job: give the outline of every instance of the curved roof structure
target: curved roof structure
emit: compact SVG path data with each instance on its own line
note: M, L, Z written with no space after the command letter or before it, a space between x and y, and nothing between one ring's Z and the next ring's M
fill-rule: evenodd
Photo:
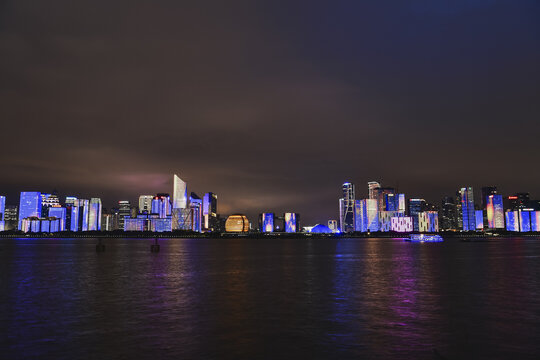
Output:
M310 232L313 233L333 233L333 232L328 226L321 224L317 224L312 228Z

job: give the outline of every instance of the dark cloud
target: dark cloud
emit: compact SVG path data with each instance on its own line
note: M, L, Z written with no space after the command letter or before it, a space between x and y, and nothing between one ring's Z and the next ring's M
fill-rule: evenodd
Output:
M366 195L365 182L376 179L412 195L435 201L462 185L498 185L504 192L527 191L540 197L537 180L540 174L537 149L540 84L539 4L534 1L397 1L393 2L323 1L75 1L62 0L42 2L4 1L0 17L0 112L3 138L1 191L11 196L11 203L20 190L33 189L85 196L102 196L108 206L121 199L135 200L139 194L171 191L171 173L179 173L196 193L217 192L222 213L297 210L308 223L336 217L340 185L345 179L357 183L358 198Z

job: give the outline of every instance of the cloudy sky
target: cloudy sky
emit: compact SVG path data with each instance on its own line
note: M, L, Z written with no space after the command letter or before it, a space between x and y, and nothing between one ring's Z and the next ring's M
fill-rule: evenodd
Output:
M307 224L337 217L341 183L348 180L356 183L358 199L367 196L367 181L376 180L405 192L408 197L423 197L434 203L461 186L497 185L503 194L526 190L540 198L540 4L535 0L476 1L277 1L53 0L45 1L7 0L0 2L0 112L2 138L0 192L8 195L8 203L18 203L17 192L24 190L57 191L62 195L100 196L108 208L121 199L136 200L141 193L172 192L172 173L176 173L188 182L189 191L218 193L220 213L244 212L251 216L263 211L299 211Z

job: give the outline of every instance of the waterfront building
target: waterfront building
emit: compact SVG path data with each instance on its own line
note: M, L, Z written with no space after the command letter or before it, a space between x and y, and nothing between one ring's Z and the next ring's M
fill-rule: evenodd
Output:
M378 203L376 199L366 199L362 200L355 200L355 231L361 232L376 231L380 230L379 214L378 207Z
M509 210L505 213L506 223L506 230L509 231L519 231L519 218L518 211L516 210Z
M112 214L102 214L102 219L101 230L104 231L110 231L114 230L114 215Z
M299 221L299 214L295 213L284 213L284 231L287 233L295 233L299 231L300 230Z
M263 213L259 215L259 231L264 233L265 232L270 232L268 233L274 232L274 221L275 217L273 213Z
M88 228L89 231L101 231L102 209L102 204L100 198L91 198L89 202Z
M442 200L441 204L440 223L440 228L447 231L450 230L457 230L458 226L457 225L457 211L455 203L454 198L450 196L445 196Z
M355 223L354 225L355 217L354 213L355 199L355 192L354 185L349 182L345 182L342 186L343 197L339 200L340 220L340 228L341 232L351 232L355 230Z
M125 229L124 222L126 217L130 217L132 216L131 211L131 206L130 201L126 200L122 200L118 202L118 228L121 229Z
M475 223L476 221L475 229L478 230L483 230L484 228L484 211L482 210L475 210Z
M316 224L316 225L308 229L309 234L310 233L329 234L333 233L333 232L330 228L323 224Z
M227 219L225 223L225 232L242 233L247 233L249 230L249 222L248 218L244 215L238 214L233 214L235 215L230 215Z
M150 218L150 231L155 232L170 232L173 230L172 227L172 220L171 216L166 218ZM177 209L175 210L189 211L191 210L189 209ZM191 230L191 228L189 229L184 229L187 230Z
M139 198L138 207L139 207L138 211L139 213L143 213L150 214L152 211L152 201L154 197L153 195L140 195Z
M419 214L424 211L426 210L427 205L425 200L423 199L409 199L409 216L413 218L413 230L415 231L419 231Z
M187 195L187 184L175 174L173 177L173 201L172 208L177 209L186 209L188 204L187 203L188 200Z
M328 220L328 226L334 233L339 232L338 223L338 221L336 220ZM356 210L355 213L356 215Z
M391 219L395 217L399 217L404 215L402 213L398 211L381 211L378 213L379 219L379 231L383 232L387 232L391 231Z
M400 232L400 233L407 232L412 232L414 228L413 225L414 222L412 217L406 216L400 216L398 217L392 217L391 220L391 231Z
M217 210L217 195L211 192L209 192L204 195L203 202L203 217L204 222L203 227L204 231L216 231L218 227Z
M381 187L379 188L374 190L378 204L378 210L381 211L386 211L390 206L390 208L395 209L395 200L396 198L394 188L388 187ZM391 203L386 202L390 199Z
M434 211L422 211L418 215L419 232L439 232L438 212Z
M497 187L492 186L488 186L486 187L482 187L481 189L482 197L481 201L482 209L484 210L487 208L489 200L488 201L489 196L498 194L497 193Z
M192 192L190 196L190 201L189 206L192 212L192 230L196 232L202 232L203 218L203 200L194 193Z
M140 231L138 232L147 231L148 229L148 219L146 218L141 218L137 217L137 218L126 217L124 220L124 231Z
M58 231L65 231L66 229L66 225L67 209L64 207L50 207L48 213L48 217L50 218L54 218L59 219L59 227Z
M476 228L476 218L474 202L473 187L462 187L459 192L461 205L462 223L462 231L474 231Z
M19 222L18 229L21 230L22 222L23 219L32 217L39 218L41 215L42 205L41 192L21 192L20 196L19 211Z
M61 207L60 202L58 196L55 194L49 194L41 193L42 208L41 213L41 217L47 217L49 207Z
M369 181L371 182L368 182L368 198L371 199L377 199L378 192L376 191L382 186L377 182L373 181Z
M0 196L0 221L4 221L5 215L4 217L5 212L5 208L6 204L5 205L6 199L6 197L4 196Z
M503 199L502 195L492 194L487 197L486 201L487 201L486 205L487 221L488 228L493 229L504 229L505 225L504 220L504 214Z
M181 208L176 208L172 210L172 230L193 230L193 211L189 208L185 209Z

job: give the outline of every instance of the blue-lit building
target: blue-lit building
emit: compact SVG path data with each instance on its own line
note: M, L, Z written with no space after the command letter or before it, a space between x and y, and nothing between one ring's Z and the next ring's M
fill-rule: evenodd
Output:
M59 219L58 230L54 231L50 231L52 232L61 231L65 231L66 229L66 219L67 211L65 207L50 207L48 213L48 217L51 218L55 218Z
M4 231L5 229L5 203L6 199L5 196L0 196L0 231Z
M217 206L217 195L211 192L209 192L204 195L203 200L203 231L215 231L218 229Z
M190 196L190 202L189 206L192 211L192 230L196 232L202 232L203 218L203 200L198 197L193 191Z
M459 192L461 201L462 225L462 231L472 231L476 230L476 216L474 202L473 187L462 187Z
M504 209L503 204L503 199L502 195L493 194L487 196L486 203L487 222L488 228L493 229L504 229L505 227Z
M377 199L364 199L362 200L356 200L354 209L355 213L355 231L359 232L378 231L380 230L379 211L378 203Z
M476 225L475 226L476 230L483 230L484 228L484 221L483 210L475 210L475 221Z
M299 214L295 213L285 213L284 216L284 224L285 232L290 233L298 232L300 228L299 225Z
M5 207L6 197L4 196L0 196L0 221L1 221L5 220L4 216L5 212Z
M355 216L354 212L355 202L355 188L353 184L349 182L345 182L342 186L343 197L339 199L340 224L340 228L341 232L350 232L355 231Z
M423 212L426 208L426 201L423 199L409 199L409 216L413 218L413 230L415 231L419 231L419 214Z
M41 215L42 205L41 192L21 192L20 199L19 210L18 229L21 230L22 222L23 219L33 217L39 218Z
M263 213L259 215L260 232L274 232L274 223L275 217L273 213Z
M508 211L505 213L506 221L506 230L509 231L519 231L519 218L518 211Z
M102 207L101 198L91 198L89 202L88 221L88 231L101 231Z

